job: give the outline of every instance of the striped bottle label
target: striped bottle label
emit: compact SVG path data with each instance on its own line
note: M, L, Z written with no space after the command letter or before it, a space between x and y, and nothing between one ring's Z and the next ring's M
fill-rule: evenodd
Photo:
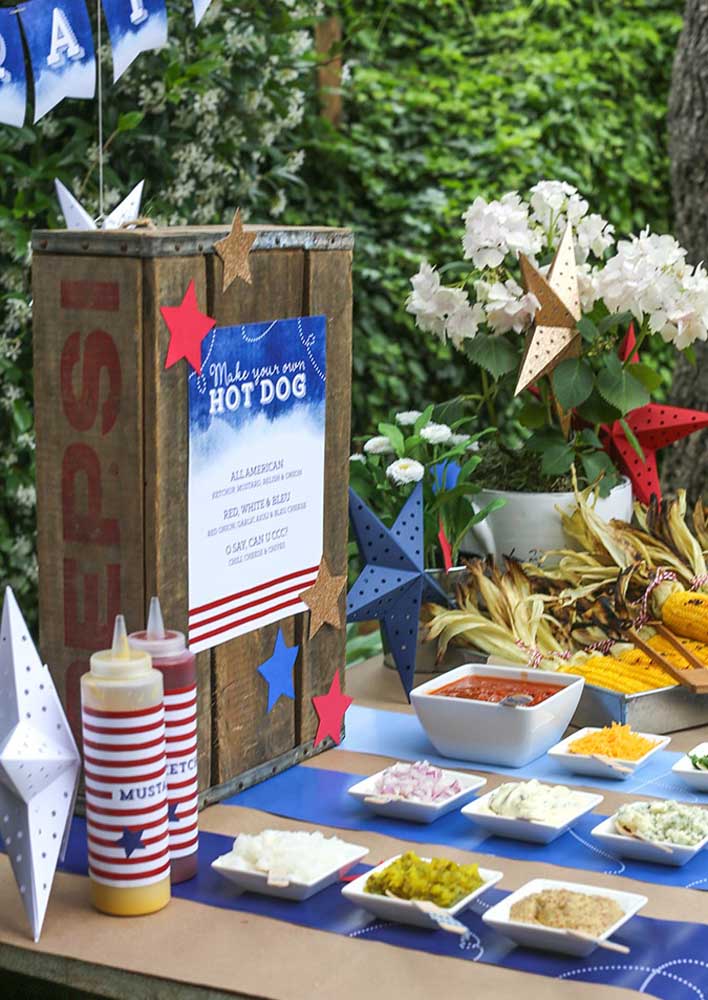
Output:
M197 687L193 686L172 690L164 695L166 734L170 856L175 859L191 855L198 850L198 785L197 762Z
M86 810L90 876L97 882L109 886L125 888L147 886L161 881L170 871L164 707L160 703L144 709L121 712L101 711L82 705L82 724L86 790Z

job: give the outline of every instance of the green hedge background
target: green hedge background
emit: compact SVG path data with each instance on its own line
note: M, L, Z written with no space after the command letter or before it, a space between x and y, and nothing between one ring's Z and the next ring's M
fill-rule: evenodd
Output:
M542 177L573 182L622 234L649 224L657 231L670 231L671 217L665 122L672 57L681 23L682 0L638 0L622 4L589 0L477 0L346 0L339 4L288 0L215 1L198 30L192 26L191 0L168 0L171 45L163 52L142 55L116 87L108 84L107 133L110 137L107 208L111 208L143 175L147 179L144 211L160 222L226 222L238 203L250 220L347 224L356 230L355 277L354 432L367 435L390 412L449 397L469 387L469 374L459 358L417 331L403 309L409 278L423 256L441 262L459 258L460 214L476 195L496 196L511 188L524 189ZM13 586L31 618L36 585L29 238L32 228L60 225L52 188L56 174L96 210L95 102L66 101L35 127L0 128L0 503L0 578ZM336 130L320 116L315 85L314 22L336 11L343 20L345 122ZM667 384L670 380L670 353L657 357Z

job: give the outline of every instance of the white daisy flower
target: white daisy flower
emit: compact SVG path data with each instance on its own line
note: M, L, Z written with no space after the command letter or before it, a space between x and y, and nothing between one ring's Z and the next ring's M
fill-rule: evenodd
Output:
M403 458L396 461L389 465L386 470L386 474L393 483L400 486L418 482L423 478L425 472L425 468L422 463L412 459Z

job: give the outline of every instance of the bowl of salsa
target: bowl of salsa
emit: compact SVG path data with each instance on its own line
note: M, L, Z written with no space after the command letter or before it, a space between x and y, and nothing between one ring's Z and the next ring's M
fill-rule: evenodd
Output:
M562 737L577 707L584 684L583 678L574 675L494 664L466 664L423 684L411 691L411 702L418 718L430 741L440 754L453 759L520 767L541 756ZM503 699L511 695L528 695L532 699L522 707L513 707L502 704Z

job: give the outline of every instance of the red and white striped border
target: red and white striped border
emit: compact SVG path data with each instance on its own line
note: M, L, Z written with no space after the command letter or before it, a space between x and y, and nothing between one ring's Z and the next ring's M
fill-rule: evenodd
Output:
M190 646L200 644L286 609L302 605L301 593L315 583L319 569L318 565L282 576L189 610L189 620L188 633Z

